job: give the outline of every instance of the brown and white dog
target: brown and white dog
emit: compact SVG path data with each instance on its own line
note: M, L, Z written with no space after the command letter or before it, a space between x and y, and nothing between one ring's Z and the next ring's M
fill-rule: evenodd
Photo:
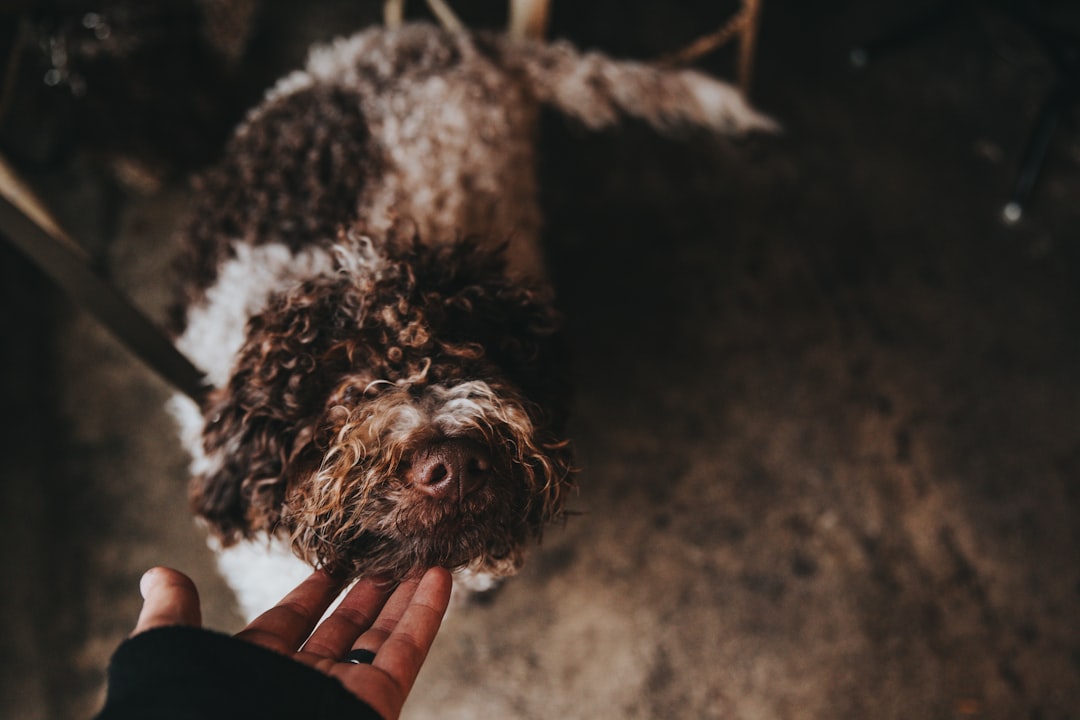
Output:
M548 104L592 129L612 125L623 115L637 117L662 130L695 126L726 134L772 129L772 122L749 107L733 87L696 72L668 70L579 52L564 43L513 41L504 36L448 32L426 24L371 29L313 50L305 68L282 79L238 127L219 165L200 177L180 263L183 288L173 317L177 344L205 373L212 390L202 406L179 396L171 403L192 461L191 502L218 544L220 565L249 617L276 601L315 565L349 574L401 578L418 568L440 565L461 571L466 587L481 588L519 568L527 545L563 513L573 463L564 430L566 386L557 315L540 260L534 136L538 104Z

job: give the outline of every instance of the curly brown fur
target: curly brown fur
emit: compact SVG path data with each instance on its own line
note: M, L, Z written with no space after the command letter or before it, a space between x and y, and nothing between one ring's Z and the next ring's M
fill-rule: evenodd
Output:
M203 406L177 404L183 439L193 458L192 506L226 547L269 536L281 538L307 563L337 568L352 575L382 573L397 579L420 567L442 565L492 577L512 573L546 524L562 517L571 481L571 451L563 433L567 368L538 242L541 225L536 186L534 134L539 103L553 104L593 128L613 123L621 115L634 115L664 131L688 125L731 133L770 126L732 88L698 74L614 61L597 53L581 55L565 44L517 44L500 37L443 32L429 26L405 26L396 31L370 30L313 50L306 68L282 79L240 125L221 163L200 178L180 264L182 276L174 320L179 346L203 368L214 389Z
M194 180L195 198L184 233L184 252L177 260L175 272L182 294L171 309L170 326L176 332L184 327L186 309L200 300L202 291L213 282L220 266L231 253L232 243L238 240L253 244L280 242L296 252L316 238L333 238L340 228L358 220L360 194L368 177L380 174L380 161L368 141L370 134L361 111L357 93L342 88L318 86L302 90L268 108L260 122L248 124L229 141L221 163Z
M466 243L431 248L416 242L389 251L379 278L351 275L314 278L273 298L265 311L252 317L229 384L213 393L205 411L204 452L224 458L216 472L195 479L192 506L228 542L264 531L290 533L295 551L313 564L347 568L351 573L387 572L399 577L418 565L516 565L521 546L560 514L563 493L569 486L570 453L560 434L567 387L554 368L563 367L555 312L540 292L506 280L499 256ZM441 503L411 490L400 469L419 448L448 437L471 438L493 449L493 480L461 506ZM462 399L476 406L464 417L434 414L463 384L471 390ZM429 415L405 428L401 413Z

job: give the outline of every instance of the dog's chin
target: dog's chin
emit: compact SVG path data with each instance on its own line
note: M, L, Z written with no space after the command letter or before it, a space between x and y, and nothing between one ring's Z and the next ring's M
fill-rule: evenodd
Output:
M414 560L410 565L413 571L439 566L455 570L468 568L490 572L494 569L507 567L516 571L525 541L506 537L493 537L487 532L473 525L464 524L447 526L441 527L435 534L424 537L402 538L397 541Z
M527 501L490 488L484 490L457 503L434 502L427 498L397 498L396 507L389 513L374 516L365 524L362 513L357 526L371 528L366 530L343 528L335 534L338 542L326 542L327 538L303 531L293 533L293 548L295 553L313 565L327 567L350 577L382 576L392 580L400 580L431 567L443 567L453 570L468 569L481 571L496 576L513 574L521 564L525 547L534 531L525 519Z
M418 561L418 565L428 567L437 565L456 569L474 566L488 566L505 563L507 559L520 554L531 533L526 523L514 520L525 516L520 504L491 503L482 506L478 503L471 503L444 513L440 519L432 524L426 523L402 527L400 542L411 548Z

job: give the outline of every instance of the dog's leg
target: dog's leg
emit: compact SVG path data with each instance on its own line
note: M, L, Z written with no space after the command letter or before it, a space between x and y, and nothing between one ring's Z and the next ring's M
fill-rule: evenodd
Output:
M400 28L404 21L404 10L405 0L384 0L383 12L384 22L387 28L394 29Z
M549 17L549 6L550 0L510 0L509 35L515 39L525 39L540 40L545 36Z

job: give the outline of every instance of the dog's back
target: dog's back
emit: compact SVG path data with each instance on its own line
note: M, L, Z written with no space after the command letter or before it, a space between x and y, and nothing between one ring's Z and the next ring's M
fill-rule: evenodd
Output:
M361 228L373 236L385 236L395 226L428 242L448 242L470 235L498 242L510 240L513 248L532 248L539 226L533 170L532 106L525 84L483 56L470 36L451 34L427 25L409 25L394 31L374 29L312 49L306 68L284 77L238 127L220 164L197 180L197 200L184 238L188 246L183 275L187 293L182 306L198 305L239 242L252 245L283 244L292 254L310 246L331 244L342 227ZM525 269L529 258L511 261Z
M772 121L752 109L732 86L693 71L663 70L644 63L616 61L599 53L580 53L567 43L545 44L511 40L499 35L453 33L419 23L394 30L375 28L312 50L306 68L283 78L239 126L219 165L199 179L196 204L185 237L189 247L182 276L186 285L182 309L200 303L238 241L254 245L279 243L293 253L315 244L330 245L342 227L361 227L373 236L385 236L395 225L427 242L451 242L470 235L494 244L508 243L509 271L543 278L537 241L541 225L536 193L534 128L537 103L549 104L595 130L632 115L663 131L693 126L726 135L773 129Z

